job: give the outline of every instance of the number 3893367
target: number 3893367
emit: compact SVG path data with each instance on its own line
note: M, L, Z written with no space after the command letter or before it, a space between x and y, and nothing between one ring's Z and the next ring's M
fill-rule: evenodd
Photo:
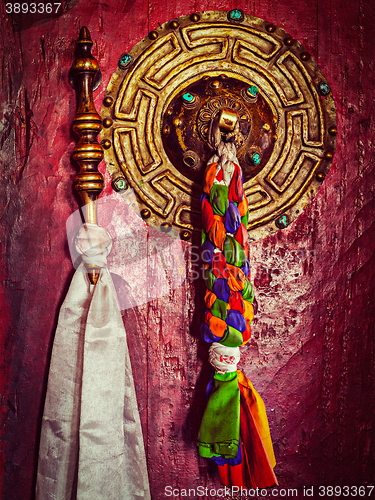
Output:
M57 14L61 6L61 3L6 3L6 13L9 14Z

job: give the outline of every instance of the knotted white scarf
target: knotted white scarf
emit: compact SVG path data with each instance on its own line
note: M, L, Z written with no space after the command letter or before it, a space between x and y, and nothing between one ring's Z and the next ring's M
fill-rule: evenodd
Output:
M74 500L150 500L150 495L143 439L125 331L111 278L106 266L106 259L111 247L111 238L105 229L92 224L85 224L81 229L76 240L77 251L82 254L83 261L75 273L65 300L61 308L53 346L43 418L39 455L36 500ZM103 266L97 284L91 286L83 262Z

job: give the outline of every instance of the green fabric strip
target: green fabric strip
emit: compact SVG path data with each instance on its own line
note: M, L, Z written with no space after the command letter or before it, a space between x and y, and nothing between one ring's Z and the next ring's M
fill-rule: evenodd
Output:
M243 336L241 332L231 326L228 325L225 335L222 339L223 340L217 341L221 344L225 346L232 347L240 347L243 342Z
M245 212L247 213L245 215L241 217L241 221L245 226L247 228L249 216L249 212Z
M213 184L210 194L210 203L212 207L214 214L224 217L227 210L229 202L228 199L228 187L224 185Z
M216 278L212 271L211 272L211 268L208 268L208 269L204 271L204 280L206 288L211 291Z
M252 303L254 298L254 293L253 288L249 280L246 278L245 282L245 286L241 293L244 300L246 300Z
M213 316L219 317L220 318L225 321L227 317L227 303L217 298L212 306L210 310Z
M226 373L222 375L215 372L214 379L214 385L208 400L201 424L199 435L198 444L199 454L203 457L208 458L221 455L225 458L236 458L239 444L240 416L240 393L238 385L238 381L237 372Z
M227 234L224 241L223 252L227 263L235 266L240 267L244 265L246 261L246 256L244 251L241 245L231 236Z

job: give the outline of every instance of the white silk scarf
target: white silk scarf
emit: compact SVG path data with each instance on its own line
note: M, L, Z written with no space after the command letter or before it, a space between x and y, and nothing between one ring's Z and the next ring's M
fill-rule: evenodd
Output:
M143 438L128 349L126 335L111 278L106 266L102 268L98 282L95 286L90 284L83 262L74 274L68 293L61 308L53 346L43 418L39 454L36 500L123 500L150 500L150 495ZM109 245L101 230L95 235L96 228L90 234L90 259L96 254L107 256ZM85 260L85 246L81 240L80 244ZM85 231L90 228L86 224Z

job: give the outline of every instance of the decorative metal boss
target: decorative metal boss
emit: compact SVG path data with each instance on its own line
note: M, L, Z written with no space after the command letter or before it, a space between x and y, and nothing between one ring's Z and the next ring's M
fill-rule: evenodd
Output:
M147 210L148 222L159 227L174 226L186 233L201 228L199 200L204 166L212 153L207 142L208 128L212 117L218 114L230 130L231 114L237 114L242 140L238 150L238 157L244 173L244 185L250 212L248 227L250 239L256 240L285 227L296 218L315 194L330 168L336 143L336 111L330 87L316 63L301 45L283 30L262 20L245 14L239 8L231 11L213 11L181 17L158 28L119 59L119 65L109 84L101 113L105 127L101 135L102 141L106 141L105 161L113 180L124 178L137 195L142 209Z

